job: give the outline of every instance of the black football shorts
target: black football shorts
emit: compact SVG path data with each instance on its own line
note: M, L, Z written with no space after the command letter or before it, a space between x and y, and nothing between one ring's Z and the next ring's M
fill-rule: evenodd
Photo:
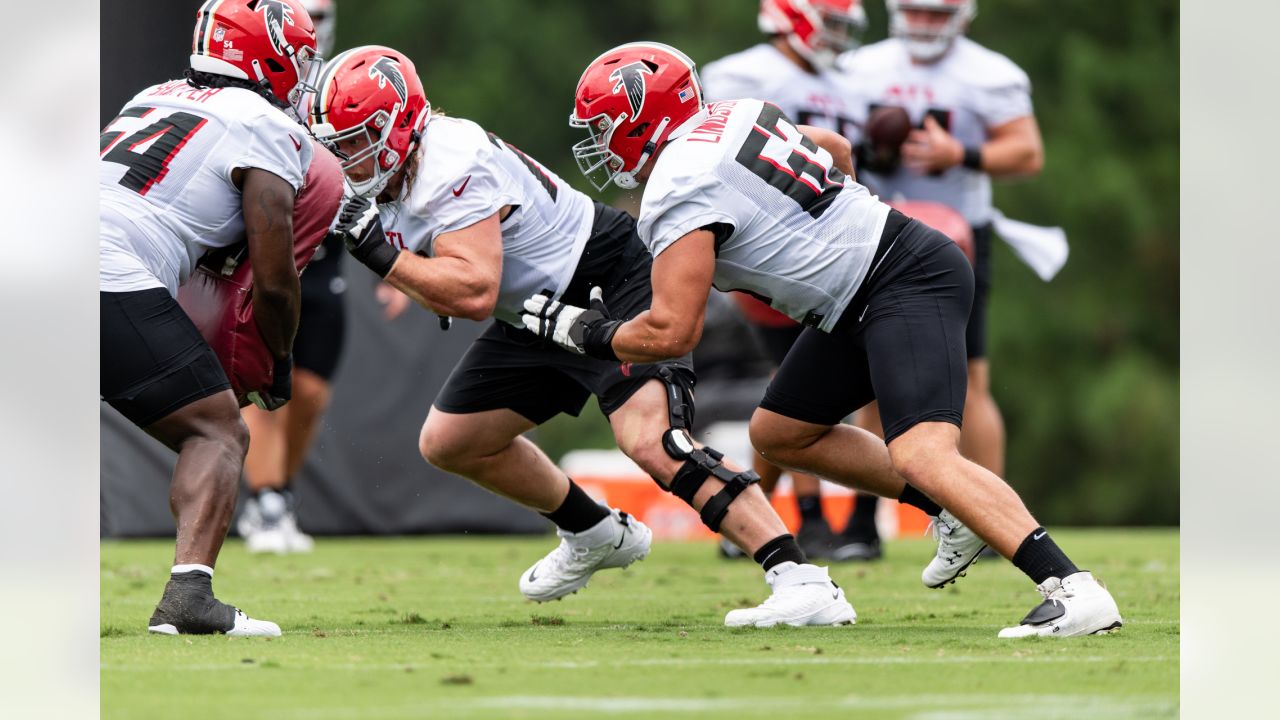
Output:
M877 400L887 443L922 421L942 421L961 425L967 384L966 328L974 290L973 270L964 254L952 240L923 224L892 211L880 246L888 245L878 265L845 310L831 334L808 327L797 340L769 386L760 407L805 422L832 426L872 400Z
M144 428L189 404L231 387L216 355L175 299L163 287L131 292L100 292L100 396L137 426Z

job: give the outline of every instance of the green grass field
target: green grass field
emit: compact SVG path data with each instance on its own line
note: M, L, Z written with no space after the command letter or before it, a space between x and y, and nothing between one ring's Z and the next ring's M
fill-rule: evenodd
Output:
M1127 623L1117 635L1064 640L999 641L995 632L1021 618L1039 599L1027 580L1004 561L981 561L959 584L938 592L924 589L917 578L933 547L927 539L892 542L884 563L832 566L859 615L857 626L825 629L726 629L721 623L726 610L763 601L767 589L752 562L718 560L707 544L659 544L643 563L599 575L587 589L562 601L539 605L522 600L516 578L553 545L553 538L321 539L311 556L250 557L237 540L224 548L215 585L221 598L280 624L285 636L275 639L148 636L144 628L166 578L173 545L165 541L104 541L101 556L101 697L104 718L251 718L294 719L694 717L703 718L791 718L814 712L843 717L948 720L1165 718L1178 716L1179 554L1176 530L1054 531L1058 542L1111 587Z

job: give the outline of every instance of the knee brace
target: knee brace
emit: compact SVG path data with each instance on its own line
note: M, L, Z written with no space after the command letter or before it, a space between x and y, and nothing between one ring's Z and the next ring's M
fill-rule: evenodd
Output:
M684 461L674 476L667 490L693 507L694 496L710 476L724 483L724 487L706 502L700 512L701 521L714 532L718 532L722 521L733 501L753 483L759 482L759 476L752 471L734 472L722 464L723 454L709 447L697 448L689 432L694 410L691 378L663 367L658 376L667 387L670 428L663 435L662 442L665 452L674 459Z

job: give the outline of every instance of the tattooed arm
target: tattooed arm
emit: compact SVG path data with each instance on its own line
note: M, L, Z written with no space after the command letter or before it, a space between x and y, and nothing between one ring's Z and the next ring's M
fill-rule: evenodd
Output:
M300 301L300 283L293 255L293 220L294 189L283 179L267 171L250 168L242 172L242 204L253 276L253 302L255 319L265 344L278 360L289 355L299 321Z

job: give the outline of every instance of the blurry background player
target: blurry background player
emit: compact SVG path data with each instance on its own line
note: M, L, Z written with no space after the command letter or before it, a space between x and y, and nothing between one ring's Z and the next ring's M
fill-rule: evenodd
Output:
M825 128L851 137L856 131L845 105L846 91L833 69L837 56L854 48L867 23L861 0L761 0L757 22L768 41L708 64L701 74L708 101L754 98L773 103L798 124ZM878 545L845 542L834 536L822 512L819 479L813 476L793 471L791 478L801 522L796 539L809 557L844 559L873 559L880 556ZM741 293L732 294L759 335L776 369L804 327L755 298ZM782 470L755 453L754 466L766 493L773 492ZM731 542L721 540L721 553L730 557L743 555Z
M103 400L178 454L169 497L177 525L175 560L169 582L148 626L153 634L214 633L279 636L277 624L253 619L213 597L212 571L231 520L248 438L229 380L212 349L174 298L206 250L228 246L246 237L252 266L255 316L262 340L275 359L271 388L255 400L267 409L276 409L290 399L291 352L301 294L293 250L293 202L313 156L307 132L284 112L302 100L304 84L314 66L315 33L306 12L296 0L257 4L211 0L198 10L188 77L142 90L101 135L100 208L101 389Z
M880 138L863 137L859 145L859 176L886 200L906 199L939 202L956 210L973 227L975 292L967 329L968 385L961 442L962 454L999 476L1004 477L1005 437L1001 414L991 392L990 371L986 353L986 312L991 279L991 250L993 211L990 178L1028 176L1039 173L1043 162L1042 139L1031 107L1029 79L1012 61L965 38L964 33L977 11L975 0L886 0L890 21L890 38L857 50L841 59L860 116L876 123L883 108L905 108L913 128L898 150L874 147ZM872 498L860 499L845 534L878 547ZM856 424L883 435L875 405L858 412Z
M433 113L411 60L389 47L369 46L343 52L326 66L310 115L312 131L343 158L348 181L358 196L345 205L335 228L354 257L423 306L443 316L495 321L473 342L434 401L421 430L420 451L428 462L542 513L557 526L560 544L519 578L520 592L535 602L558 599L585 586L596 570L624 567L648 555L652 533L628 513L597 504L522 434L562 413L577 415L594 395L620 449L664 487L698 510L709 529L725 532L758 560L767 574L778 565L792 566L801 576L827 578L825 569L811 565L755 484L755 473L728 468L714 449L696 446L688 433L693 421L693 372L686 352L658 363L629 363L572 354L522 328L523 299L536 293L587 303L589 292L605 287L623 317L641 314L650 304L650 260L627 213L592 201L524 153L470 121ZM772 623L833 625L853 622L855 614L828 579L784 598L771 596L759 610Z

